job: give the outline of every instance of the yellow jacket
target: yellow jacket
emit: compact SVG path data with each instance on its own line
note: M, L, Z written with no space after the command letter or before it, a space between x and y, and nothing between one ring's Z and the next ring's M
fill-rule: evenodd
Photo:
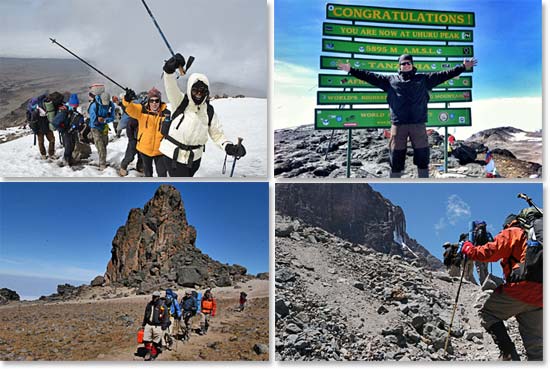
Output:
M149 110L147 104L146 106L136 103L129 103L123 99L123 105L125 106L126 112L130 117L138 120L138 137L137 150L146 155L151 157L163 155L159 150L160 143L163 137L161 133L161 126L166 117L170 118L170 112L167 108L166 104L162 103L157 114Z

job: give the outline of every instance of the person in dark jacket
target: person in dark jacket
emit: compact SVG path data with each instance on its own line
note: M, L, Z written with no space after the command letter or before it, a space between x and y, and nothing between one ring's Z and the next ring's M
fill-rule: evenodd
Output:
M43 104L47 97L46 95L42 95L37 98L32 100L30 109L27 112L27 120L30 126L37 138L40 153L43 160L47 160L48 156L55 159L55 137L53 132L50 128L48 119L46 114L46 110ZM48 140L49 143L47 153L44 143L45 142L44 137Z
M153 292L151 301L146 305L142 326L144 330L143 342L147 351L145 358L146 361L153 360L158 356L162 338L165 330L169 327L170 320L169 319L169 309L164 305L164 300L160 298L160 292L158 291Z
M520 357L513 342L508 334L504 321L514 316L519 325L519 330L527 355L527 360L543 361L543 284L538 282L527 280L514 280L515 274L520 267L520 261L524 257L527 246L527 238L526 233L520 226L514 214L510 214L505 220L502 231L492 241L480 246L475 246L469 241L465 242L462 249L463 256L475 261L491 262L500 260L506 282L497 288L484 303L479 312L482 326L490 333L501 352L501 359L505 361L519 361Z
M182 299L181 304L181 308L183 312L183 317L186 328L188 332L190 329L190 322L189 322L192 317L196 315L197 309L197 302L195 298L190 291L187 291Z
M471 58L470 60L464 59L463 64L452 69L440 72L424 73L417 73L413 63L413 57L408 54L404 54L399 57L399 71L397 75L384 75L356 69L349 64L338 63L338 69L348 72L353 76L380 88L386 92L390 111L391 126L390 151L391 178L400 178L404 169L407 147L407 139L410 138L414 151L414 163L418 169L418 178L429 178L429 163L430 157L428 139L426 132L426 125L428 114L429 91L436 86L459 75L466 70L476 65L478 60Z
M54 118L52 124L60 133L62 136L64 149L64 155L60 166L70 166L74 164L73 153L78 137L78 131L80 127L84 122L84 118L77 110L80 103L76 94L72 94L69 99L68 103L60 106L57 113Z

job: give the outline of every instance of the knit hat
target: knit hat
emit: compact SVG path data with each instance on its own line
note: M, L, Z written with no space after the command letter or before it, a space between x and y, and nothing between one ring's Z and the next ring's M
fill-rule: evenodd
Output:
M445 242L443 245L444 249L445 248L451 247L451 243L449 242Z
M111 98L110 94L108 92L104 92L100 94L101 103L104 105L109 105Z
M161 295L159 291L154 291L152 294L153 297L160 297Z
M398 62L399 62L400 65L403 61L411 61L409 62L413 63L413 57L409 54L402 54L399 58Z
M68 102L69 106L75 108L79 106L79 100L77 94L71 94L69 99Z
M511 223L517 219L517 218L516 214L509 214L505 219L504 223L503 224L503 229L505 228Z
M154 97L161 99L161 92L157 89L154 87L150 89L147 94L147 98L150 99Z

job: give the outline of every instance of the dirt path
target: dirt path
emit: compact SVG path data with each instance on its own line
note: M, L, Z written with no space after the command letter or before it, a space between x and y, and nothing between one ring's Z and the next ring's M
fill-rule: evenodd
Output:
M211 325L207 334L202 337L193 331L188 342L175 341L172 350L164 350L156 361L198 361L269 360L269 353L257 355L253 350L254 345L258 343L269 344L269 285L267 281L253 281L243 286L248 295L248 302L245 311L237 312L238 299L235 288L222 288L214 290L218 305L217 314L211 321ZM98 359L109 361L143 361L143 359L134 355L140 345L136 343L110 353ZM192 319L193 328L198 328L200 320L196 317ZM184 294L183 290L177 292Z
M4 347L0 352L0 360L76 360L80 361L99 360L126 361L143 360L134 356L137 346L136 337L149 296L131 296L120 298L74 302L16 304L5 306L0 309L0 324L4 327L0 332L0 344ZM255 343L269 345L269 281L253 280L241 284L237 287L216 288L213 293L218 302L218 315L213 318L211 328L206 336L192 335L190 341L185 343L179 342L173 351L165 351L157 360L269 360L268 353L257 355L253 349ZM233 311L238 305L238 298L240 291L248 292L249 304L244 313ZM184 290L177 292L182 296Z

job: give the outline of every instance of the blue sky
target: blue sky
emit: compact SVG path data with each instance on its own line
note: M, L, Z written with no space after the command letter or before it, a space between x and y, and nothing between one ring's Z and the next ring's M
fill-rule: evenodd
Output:
M462 183L414 184L371 184L374 190L378 191L386 198L403 209L407 224L407 233L425 247L435 256L442 260L443 242L457 242L460 234L468 231L470 220L485 220L488 225L488 230L494 235L498 234L502 228L502 224L507 215L511 213L517 213L528 205L524 200L517 198L517 194L522 192L530 196L537 205L542 208L543 189L541 184L502 184L498 183L484 184ZM493 263L493 268L496 274L500 276L502 272L497 263Z
M367 5L400 8L444 10L475 12L476 22L474 33L474 54L480 63L473 73L475 98L541 96L542 86L541 72L542 58L542 23L541 2L533 0L520 1L510 0L464 0L456 1L446 0L435 2L427 0L370 0ZM275 19L275 41L274 52L276 64L275 71L289 72L288 66L277 65L277 62L288 63L295 67L302 67L318 71L320 54L329 55L321 52L322 22L327 21L325 6L329 1L307 0L300 1L286 0L277 0L274 7ZM337 4L366 5L364 1L332 1ZM294 73L299 75L299 70L293 68ZM314 79L312 85L317 84Z
M314 110L317 106L318 73L346 73L319 69L320 56L344 56L350 54L342 54L322 52L322 24L326 19L326 3L379 6L395 8L474 12L476 23L474 29L474 54L479 63L471 75L473 79L472 96L473 101L469 103L453 103L450 107L470 107L472 114L472 127L461 127L455 134L457 138L464 139L481 130L505 126L512 126L528 131L536 131L542 129L542 15L541 2L533 0L520 1L510 0L441 0L436 2L428 0L380 0L362 1L276 0L274 4L274 91L272 98L274 128L279 129L314 123ZM374 42L392 43L388 40L368 40ZM388 105L371 106L369 108L382 108ZM327 20L333 22L352 23L343 21ZM444 104L431 104L432 108ZM403 25L399 27L419 27Z
M89 281L97 275L103 275L110 257L111 245L117 228L125 224L130 208L142 208L153 196L160 183L0 183L0 266L0 273L28 275L57 279ZM197 228L196 246L211 257L224 263L235 263L245 266L251 274L269 271L269 206L268 185L264 183L171 183L181 192L189 224Z

